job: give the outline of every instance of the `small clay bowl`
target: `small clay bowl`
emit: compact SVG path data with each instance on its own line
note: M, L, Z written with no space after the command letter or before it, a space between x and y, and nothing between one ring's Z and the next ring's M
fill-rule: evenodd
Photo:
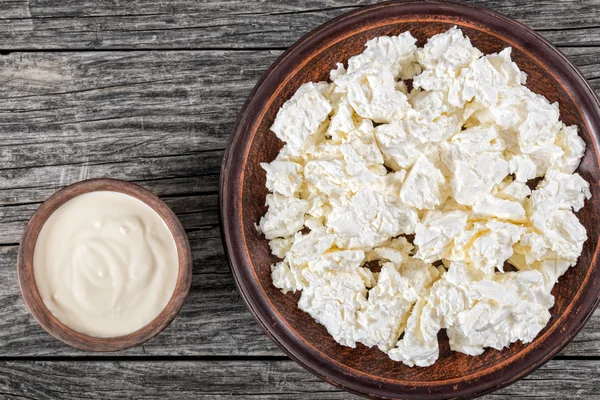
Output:
M239 116L224 157L220 186L221 224L226 251L237 284L249 308L269 336L292 358L321 378L354 393L374 398L435 399L474 397L505 386L528 374L554 356L577 334L598 303L600 288L600 264L597 245L600 228L600 169L599 165L600 109L596 95L581 75L562 53L531 29L509 18L481 7L442 1L406 1L377 4L339 17L321 26L302 38L288 50L268 69L251 94ZM535 92L545 95L551 102L559 101L561 119L568 125L577 125L581 136L587 144L587 151L578 171L590 184L593 197L577 215L587 230L588 237L577 265L568 270L554 287L555 304L550 310L552 317L545 329L529 344L518 342L500 351L488 349L478 358L451 351L444 331L440 335L440 357L434 365L426 368L410 368L399 362L394 362L379 350L359 345L354 349L338 345L322 326L297 307L298 294L283 294L272 285L270 266L279 260L271 255L267 240L256 231L255 225L265 213L266 178L260 162L272 162L283 145L269 129L280 107L306 82L328 80L330 71L336 64L362 52L367 41L375 37L410 31L422 47L429 37L447 30L456 25L487 55L511 46L513 59L528 75L527 86Z
M51 335L66 344L78 349L97 352L119 351L139 345L157 335L169 325L179 312L188 294L191 285L192 265L190 245L185 231L176 215L164 202L151 192L133 183L115 179L92 179L70 185L50 196L36 211L27 224L18 251L17 266L19 283L24 300L31 313L42 327ZM33 260L35 245L39 234L45 222L55 210L66 202L79 195L96 191L110 191L123 193L140 200L149 206L163 219L174 238L178 254L179 270L174 293L166 306L158 316L143 328L126 335L108 338L93 337L75 331L62 323L52 315L41 298L36 285L33 268Z

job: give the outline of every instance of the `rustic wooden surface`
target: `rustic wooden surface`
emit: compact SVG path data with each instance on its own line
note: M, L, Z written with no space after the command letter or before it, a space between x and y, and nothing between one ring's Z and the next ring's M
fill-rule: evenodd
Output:
M217 190L220 161L237 112L260 75L284 49L308 31L331 18L371 2L342 0L280 1L137 1L103 0L75 2L0 0L0 398L228 398L235 395L244 398L278 398L345 399L353 397L319 380L287 359L263 334L246 309L234 285L219 241ZM145 345L119 353L91 354L71 349L48 336L29 315L20 296L16 276L16 250L26 220L46 197L68 184L91 177L111 177L131 180L155 192L173 208L189 234L194 260L192 288L180 315L166 331ZM476 2L529 24L565 52L600 94L600 0L575 1L480 0ZM600 309L564 352L528 378L487 397L491 399L526 398L600 398Z

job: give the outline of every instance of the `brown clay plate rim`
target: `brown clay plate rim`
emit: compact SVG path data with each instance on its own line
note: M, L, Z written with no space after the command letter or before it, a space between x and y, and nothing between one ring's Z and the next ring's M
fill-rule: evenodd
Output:
M191 284L192 268L191 249L184 229L176 215L166 204L150 191L133 183L116 179L102 178L82 181L68 186L51 195L34 213L27 224L18 249L17 264L18 279L23 298L30 312L41 326L51 335L62 342L80 350L100 352L117 351L133 347L145 342L158 334L170 324L179 312L189 292ZM62 323L46 308L37 288L33 272L33 254L38 235L46 220L56 209L69 200L82 194L95 191L113 191L129 195L143 202L153 209L165 222L175 241L178 254L178 276L173 294L166 306L157 317L148 324L136 331L126 335L108 338L93 337L75 331Z
M468 376L433 384L385 379L352 369L325 355L305 341L285 322L285 318L276 311L260 285L251 264L242 227L242 185L248 152L258 126L270 104L293 74L317 54L328 37L343 33L345 37L360 32L366 21L375 21L379 24L368 24L366 29L398 23L389 17L403 15L403 21L429 21L454 23L457 17L463 18L461 24L501 38L525 53L540 65L545 65L555 80L561 83L579 109L579 113L590 133L594 151L597 155L600 120L600 104L586 80L564 55L541 36L526 26L505 16L481 7L448 1L425 1L387 2L368 7L337 17L307 34L279 57L257 84L240 112L226 150L221 169L219 198L222 238L225 244L226 253L237 285L249 309L271 339L294 360L314 374L335 385L357 394L374 398L394 398L401 396L408 399L463 398L478 396L506 386L527 375L553 357L579 332L598 304L600 292L600 271L597 259L597 248L581 288L569 307L561 314L575 313L576 317L569 330L558 332L559 320L539 338L542 346L533 352L527 349L493 366L498 368L471 381ZM468 21L479 23L487 28L468 25ZM429 18L411 17L415 14L428 14Z

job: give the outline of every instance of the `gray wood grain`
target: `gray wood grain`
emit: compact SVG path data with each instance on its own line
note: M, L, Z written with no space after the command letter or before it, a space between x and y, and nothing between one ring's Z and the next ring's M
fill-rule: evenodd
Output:
M142 346L122 352L117 355L150 357L157 356L277 356L282 354L266 336L247 310L235 286L223 253L217 227L189 231L190 240L193 251L193 279L189 296L180 314L165 331ZM28 312L20 296L16 274L16 246L0 246L0 342L0 357L67 356L97 357L114 356L116 353L98 354L81 352L64 345L47 335L37 324ZM561 352L560 356L594 356L600 352L600 310L597 310L577 337Z
M285 359L265 361L170 361L52 362L24 362L20 361L0 362L0 394L3 398L50 399L139 399L156 398L179 399L289 399L308 398L317 400L328 399L360 399L330 385L309 373L293 362ZM553 360L529 376L509 387L484 397L488 400L519 399L599 399L600 389L595 380L600 371L600 364L588 361L571 361Z
M109 176L135 181L161 195L174 210L189 233L194 253L194 274L192 290L180 317L163 333L143 347L131 350L123 354L151 356L180 355L245 355L268 356L281 354L262 333L242 304L227 267L218 232L218 175L222 153L238 110L260 75L281 52L277 51L119 51L115 52L14 53L0 58L0 130L2 137L0 148L0 243L0 273L4 284L0 289L0 334L0 356L82 355L47 336L28 314L21 300L16 279L16 247L24 225L42 200L65 185L87 178ZM600 87L600 48L579 47L563 49L596 88ZM598 354L600 343L600 313L597 313L573 343L564 351L564 355Z
M215 191L222 153L239 108L261 74L280 53L276 51L248 52L207 52L180 51L172 52L46 53L23 53L0 57L0 131L3 137L0 152L0 204L39 202L60 187L78 180L99 176L110 176L144 183L160 195L169 195ZM166 186L163 181L168 178L178 180L176 185Z
M236 115L255 82L280 53L302 35L331 18L374 1L312 0L306 2L218 0L191 1L111 0L58 2L49 0L0 0L0 398L15 399L152 398L205 399L246 398L275 399L355 399L313 376L283 356L252 319L236 289L225 260L218 229L217 198L219 164ZM169 328L145 345L120 353L92 355L68 348L47 335L28 313L19 294L16 273L16 247L26 220L49 194L77 180L106 175L138 182L161 196L176 212L190 236L194 263L192 289L181 313ZM472 0L526 23L559 47L580 69L595 90L600 93L600 6L598 0L532 1L524 0ZM599 399L600 313L598 309L579 335L557 357L529 377L485 399Z
M148 49L165 48L276 48L287 47L308 31L336 16L373 2L369 0L354 1L346 0L313 0L309 2L269 1L204 1L174 0L166 2L146 1L116 1L108 0L71 2L12 0L1 2L5 9L0 16L0 47L4 49L61 49L144 48ZM540 31L558 45L582 44L599 45L598 35L589 35L599 30L600 10L594 0L563 0L559 7L555 1L501 0L477 0L470 2L491 8L523 22Z
M238 110L262 72L281 52L275 51L159 51L149 52L15 53L0 58L0 130L3 136L0 151L0 205L39 202L64 185L89 177L110 176L144 183L161 195L169 195L215 191L220 159ZM596 90L600 89L600 48L563 48L573 62L578 65ZM21 233L10 229L0 234L0 243L15 243ZM169 186L164 179L177 179L177 183Z
M193 275L190 293L180 313L173 323L158 336L142 346L119 353L120 356L175 356L182 355L191 356L266 356L281 355L281 353L264 334L248 312L234 284L221 247L218 228L208 226L194 229L188 233L193 251ZM0 357L46 356L110 356L116 353L98 354L81 352L64 345L52 338L39 327L27 310L19 293L16 272L16 246L0 246L0 340ZM187 212L193 213L194 209L190 207Z
M217 355L221 356L234 355L272 356L282 354L262 332L259 326L253 320L239 296L228 268L220 241L217 225L218 198L216 194L169 197L164 199L181 220L188 233L193 251L193 277L191 291L179 317L160 335L143 346L120 353L124 355L156 356L179 355L202 356ZM13 356L93 356L63 345L47 335L35 322L26 309L19 294L16 272L16 246L0 246L0 280L3 284L0 288L0 357ZM580 333L560 355L565 356L582 356L598 354L600 343L600 310L598 310ZM0 219L4 228L14 228L17 232L38 204L27 204L18 206L0 207ZM4 222L10 219L17 221L11 224Z

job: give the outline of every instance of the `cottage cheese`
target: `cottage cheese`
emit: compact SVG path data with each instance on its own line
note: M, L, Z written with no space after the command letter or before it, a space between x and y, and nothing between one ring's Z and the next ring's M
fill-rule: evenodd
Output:
M281 260L271 267L273 284L284 293L301 291L298 306L323 325L337 342L346 346L376 346L391 358L411 366L429 366L439 358L438 332L445 328L452 350L475 356L490 348L501 349L516 341L531 342L547 324L554 301L551 290L567 269L576 263L588 235L575 214L591 196L588 182L575 172L586 149L575 127L561 123L558 105L524 87L527 77L511 59L511 48L489 55L483 55L456 27L430 38L423 48L417 48L415 39L407 32L397 36L376 38L367 42L365 51L330 71L330 82L306 83L280 109L271 129L285 144L274 162L261 164L266 173L267 211L256 226L269 241L271 252ZM407 91L406 79L413 79L413 90ZM508 262L516 271L505 270ZM531 181L541 177L536 187Z

